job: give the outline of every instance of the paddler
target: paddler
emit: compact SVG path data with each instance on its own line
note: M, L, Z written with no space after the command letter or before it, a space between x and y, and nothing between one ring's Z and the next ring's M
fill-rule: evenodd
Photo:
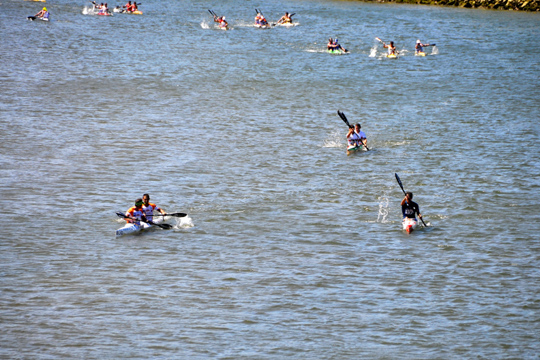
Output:
M41 11L40 11L35 15L34 16L38 18L42 18L43 20L47 20L48 22L50 15L46 8L47 7L43 7Z
M361 126L359 122L354 126L350 127L346 137L350 148L351 146L358 147L362 145L363 145L367 147L367 141L366 134L361 130Z
M334 44L335 48L342 51L343 52L347 52L348 50L342 47L339 43L338 39L336 39L338 38L334 39Z
M125 4L127 5L122 6L127 9L124 11L129 12L131 11L131 7L132 7L131 1L127 1L129 2Z
M216 22L218 23L220 28L226 28L228 27L228 23L225 20L225 16L222 16L218 17L214 15L214 22Z
M98 13L103 14L107 14L109 13L108 4L106 3L101 5Z
M154 210L160 212L162 215L166 215L166 212L162 209L156 206L156 204L150 203L150 198L149 194L144 194L142 198L143 203L142 207L145 215L147 219L151 221L153 220L153 216Z
M286 11L285 15L280 18L277 22L277 24L281 24L292 23L292 15L291 15L287 12Z
M433 46L430 44L422 44L420 40L417 40L416 42L415 49L415 53L417 54L422 53L424 52L423 47L428 46Z
M268 24L267 20L265 18L262 14L263 13L258 13L256 17L255 18L255 24L259 26L267 26Z
M335 44L333 39L331 38L330 37L327 45L327 50L330 51L336 50L337 48Z
M390 43L388 46L387 44L383 42L383 46L384 48L388 48L388 55L396 55L396 47L394 45L393 41L390 41Z
M416 219L416 213L421 220L422 218L422 214L421 216L418 204L412 201L413 197L413 193L411 192L406 192L405 197L402 201L401 203L403 218L409 218L417 220Z
M135 206L134 206L127 210L125 214L127 223L134 223L138 225L141 225L141 221L146 222L148 221L146 217L143 208L144 201L140 198L138 198L135 202Z

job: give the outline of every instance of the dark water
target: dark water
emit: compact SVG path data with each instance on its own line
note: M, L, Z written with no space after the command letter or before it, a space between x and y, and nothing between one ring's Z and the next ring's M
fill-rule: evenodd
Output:
M44 3L3 0L0 6L0 169L0 193L4 201L4 225L0 247L0 356L4 358L363 358L537 358L539 345L540 185L539 177L540 53L535 43L540 33L538 14L337 1L218 1L147 1L140 6L143 16L116 14L111 17L88 15L85 1L50 0L51 23L27 21ZM113 213L126 210L145 191L165 210L190 213L175 229L115 238L114 231L123 225ZM397 171L407 190L413 191L429 227L409 235L401 232L400 189L393 177ZM345 126L335 111L343 110L351 122L361 122L372 151L346 157ZM250 25L259 7L272 23L286 11L295 12L297 27L260 30ZM327 37L338 37L351 54L338 56L325 53ZM395 42L402 55L398 60L387 59L375 37ZM415 39L438 44L426 58L413 56ZM215 30L207 9L226 15L232 30Z

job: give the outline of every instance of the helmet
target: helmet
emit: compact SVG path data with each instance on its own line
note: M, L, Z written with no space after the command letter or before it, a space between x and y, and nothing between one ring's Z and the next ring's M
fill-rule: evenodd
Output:
M43 10L46 11L47 11L46 7L44 7Z
M222 16L222 20L225 20L225 16Z
M416 43L419 44L422 42L419 40L417 40Z

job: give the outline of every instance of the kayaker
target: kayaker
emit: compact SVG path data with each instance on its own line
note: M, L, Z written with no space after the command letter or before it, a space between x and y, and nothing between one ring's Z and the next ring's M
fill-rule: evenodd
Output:
M109 13L108 4L106 3L101 5L98 13L103 14L107 14Z
M367 138L365 133L361 130L361 126L358 122L355 126L350 127L346 137L348 142L349 146L355 146L357 147L363 145L367 146Z
M327 50L332 51L337 49L333 39L331 38L330 37L327 45Z
M413 197L413 193L411 192L406 192L405 198L403 199L401 203L403 218L411 218L416 220L416 213L421 220L422 218L422 214L421 216L418 204L412 201Z
M45 20L49 20L49 17L50 15L46 8L47 7L43 7L43 9L36 14L35 17L37 18L41 18Z
M131 1L128 1L128 3L125 3L127 4L122 7L127 9L124 11L129 12L131 11L131 7L132 7Z
M347 52L347 49L343 48L339 43L337 37L335 40L334 38L334 43L335 49L342 50L340 51Z
M162 209L158 207L154 204L149 202L150 198L149 194L144 194L142 198L143 203L142 207L145 215L147 219L151 221L153 220L153 216L154 210L159 212L164 215L167 213Z
M431 46L431 44L422 44L420 40L417 40L416 43L415 48L415 52L416 54L424 52L423 47L426 46Z
M393 41L390 41L390 44L388 45L384 43L383 42L383 47L386 48L388 48L388 55L396 55L396 47L394 45Z
M277 24L281 24L292 23L292 15L290 15L287 11L284 16L283 16L278 20Z
M226 20L225 21L225 16L221 16L214 20L215 21L219 23L219 27L222 28L227 28L228 26L228 24Z
M141 198L137 198L135 202L135 206L134 206L127 210L125 214L126 218L126 222L131 223L135 223L139 225L140 225L141 219L144 223L148 221L144 213L143 206L144 202Z
M131 10L132 8L131 12L135 12L138 11L138 7L136 2L134 1L132 4Z
M264 16L260 13L258 13L257 17L255 19L256 24L260 26L264 26L268 25L268 23Z

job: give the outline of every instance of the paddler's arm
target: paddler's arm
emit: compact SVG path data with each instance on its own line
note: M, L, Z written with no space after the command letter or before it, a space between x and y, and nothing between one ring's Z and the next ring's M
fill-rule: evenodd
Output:
M347 140L348 140L350 136L351 136L354 131L354 128L352 127L350 127L348 132L346 136Z

